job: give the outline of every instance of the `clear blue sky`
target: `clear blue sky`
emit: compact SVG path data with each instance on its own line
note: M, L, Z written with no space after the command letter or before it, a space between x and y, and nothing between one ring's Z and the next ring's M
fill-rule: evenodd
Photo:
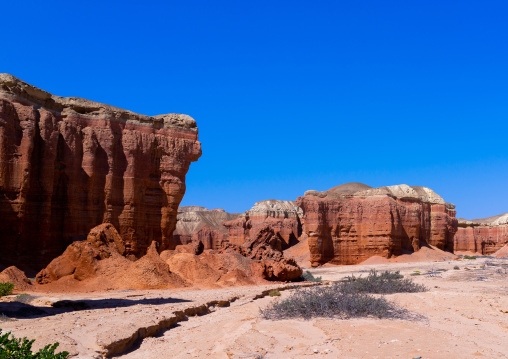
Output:
M324 190L345 182L363 182L374 187L404 183L429 187L457 206L459 217L476 218L508 212L508 1L387 1L271 1L103 1L99 2L13 1L2 3L0 72L7 72L57 95L83 97L149 115L173 112L191 114L198 122L203 152L201 159L192 165L187 176L187 191L182 204L224 208L232 212L243 212L262 199L293 200L307 189Z

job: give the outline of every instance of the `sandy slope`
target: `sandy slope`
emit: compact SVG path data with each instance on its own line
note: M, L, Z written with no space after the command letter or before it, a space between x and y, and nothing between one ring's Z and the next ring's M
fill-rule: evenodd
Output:
M59 340L81 358L100 357L101 342L112 342L141 327L145 328L163 317L170 317L175 310L193 307L213 299L238 297L229 307L213 307L210 314L198 316L188 315L188 320L179 322L175 327L161 332L158 336L146 338L119 357L124 358L299 358L310 356L317 358L411 358L419 356L423 358L508 358L508 259L485 259L439 262L397 263L319 268L312 270L314 274L330 280L337 280L351 274L364 275L372 268L401 270L404 275L418 271L423 274L412 278L428 286L430 291L422 293L388 295L388 298L424 318L418 320L382 320L369 318L348 320L326 319L272 321L259 317L259 309L289 295L291 291L282 291L282 297L266 297L254 300L255 294L270 288L257 286L220 290L184 291L137 291L102 293L103 306L83 311L70 311L38 318L1 322L0 327L11 330L16 334L39 338L40 343ZM105 298L113 298L118 301L108 305ZM431 269L435 277L423 275ZM114 303L123 303L123 307L114 307ZM121 302L136 299L136 303ZM95 293L91 299L99 299ZM438 269L448 269L442 273Z

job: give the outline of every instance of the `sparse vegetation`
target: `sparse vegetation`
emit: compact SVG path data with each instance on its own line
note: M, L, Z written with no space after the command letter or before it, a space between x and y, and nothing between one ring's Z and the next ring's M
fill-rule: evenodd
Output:
M341 284L341 290L347 292L369 293L382 294L387 294L407 292L420 292L428 290L425 286L412 282L414 281L401 275L399 271L393 272L385 271L380 274L375 270L371 270L369 274L366 278L356 277L355 276L347 277L345 282Z
M279 290L271 290L269 293L269 295L270 297L281 296L281 294Z
M377 298L371 295L364 293L342 292L340 284L335 284L331 286L319 287L308 289L297 289L289 298L275 302L265 309L260 309L261 315L266 319L285 319L298 317L308 319L315 317L336 317L343 318L372 316L380 318L400 318L404 316L405 310L398 308L383 298Z
M64 359L68 358L69 354L68 352L55 353L56 348L59 346L59 343L48 345L36 352L32 352L31 348L35 340L30 340L25 337L21 339L17 339L9 332L0 334L0 359Z
M426 277L441 277L441 273L440 271L435 269L432 267L430 270L425 273Z
M461 258L469 260L474 260L478 258L475 256L471 256L465 255Z
M301 277L300 277L302 281L318 282L322 282L322 277L314 277L311 272L307 270L307 271L304 272Z
M299 317L306 319L317 317L332 317L347 318L356 317L403 318L409 313L389 302L384 298L371 295L370 293L385 294L403 292L419 292L427 290L427 288L403 277L399 272L384 272L380 274L373 269L366 278L351 276L341 283L309 289L298 289L288 298L274 303L265 309L260 309L262 316L267 319L282 319Z
M508 268L498 268L496 271L496 273L501 274L508 274Z
M0 297L4 296L9 295L11 294L13 289L14 289L14 285L13 283L5 282L0 282Z
M38 297L34 296L33 296L26 293L23 293L16 296L15 301L27 304L29 303L36 298Z
M456 265L456 266L453 267L454 270L460 270L460 267Z
M12 318L5 315L6 314L0 313L0 322L9 321L13 321L16 320Z

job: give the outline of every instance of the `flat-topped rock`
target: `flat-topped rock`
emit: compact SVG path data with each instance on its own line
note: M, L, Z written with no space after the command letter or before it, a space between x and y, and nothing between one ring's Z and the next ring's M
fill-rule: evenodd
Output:
M318 192L320 191L310 190L305 192L304 196L311 196L337 198L359 197L388 196L398 199L404 199L415 200L431 204L442 204L453 209L454 205L444 201L442 197L429 188L420 186L409 186L405 184L373 188L365 184L353 182L340 185L326 191Z
M445 202L442 198L429 188L417 186L400 185L375 188L359 183L349 183L324 191L307 191L304 196L297 198L297 204L304 212L304 232L308 237L311 264L315 266L326 263L341 264L357 264L373 256L379 256L387 258L400 255L404 252L418 251L423 245L433 245L441 249L453 250L453 237L457 227L454 205Z
M508 213L498 215L484 218L468 220L461 217L458 221L459 227L454 239L454 247L456 251L473 252L485 255L492 255L508 244Z
M493 226L508 225L508 212L506 213L494 216L484 218L467 220L468 219L460 218L458 219L459 223L459 226Z
M182 130L197 131L196 121L191 117L187 115L173 113L154 116L148 116L139 114L123 109L109 105L77 97L64 97L52 95L48 92L27 83L7 73L0 73L0 97L40 106L64 116L74 115L95 117L125 122L143 126L150 126L156 128L177 128Z

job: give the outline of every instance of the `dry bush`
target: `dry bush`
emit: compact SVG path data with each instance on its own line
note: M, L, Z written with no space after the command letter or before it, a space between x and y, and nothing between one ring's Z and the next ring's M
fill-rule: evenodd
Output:
M355 276L347 277L345 282L341 283L341 291L346 292L370 293L381 294L404 293L421 292L429 290L424 286L413 282L413 280L405 277L398 272L392 272L386 271L380 274L374 269L370 271L368 276L364 278Z
M266 319L283 319L298 318L309 319L315 317L335 317L344 318L373 316L379 318L404 318L407 311L397 307L382 297L375 297L366 293L352 292L345 292L341 290L341 285L335 284L331 286L308 289L297 289L289 298L273 303L265 309L260 309L261 315Z

